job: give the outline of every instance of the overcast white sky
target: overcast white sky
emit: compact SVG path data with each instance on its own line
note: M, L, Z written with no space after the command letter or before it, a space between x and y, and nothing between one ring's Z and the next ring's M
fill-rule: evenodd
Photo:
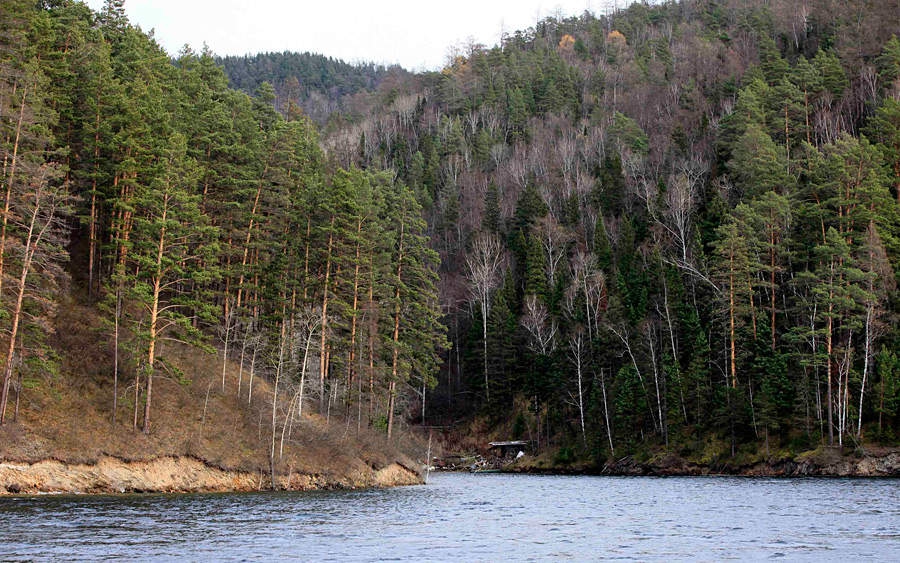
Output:
M438 69L445 62L449 47L467 42L470 37L488 46L497 44L502 30L509 32L533 26L538 19L561 12L563 16L580 15L586 9L599 13L613 6L615 0L297 0L126 0L125 7L129 20L147 32L154 28L157 41L171 54L176 54L185 43L199 51L204 42L218 55L238 55L269 51L310 51L354 62L398 63L411 70ZM103 7L104 0L86 0L96 11ZM619 8L626 4L626 0L618 0Z

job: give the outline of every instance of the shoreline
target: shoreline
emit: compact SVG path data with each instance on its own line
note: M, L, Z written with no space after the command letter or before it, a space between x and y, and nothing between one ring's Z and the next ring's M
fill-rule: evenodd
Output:
M821 447L795 455L772 456L767 459L741 460L733 459L717 460L707 463L700 463L681 457L676 454L660 452L656 455L641 461L630 455L606 462L601 465L585 461L562 464L551 461L549 457L525 457L520 460L493 458L484 459L479 456L450 456L454 458L477 458L482 460L474 465L448 465L437 469L446 471L520 473L529 474L628 476L736 476L777 478L812 477L900 478L900 448L876 447L866 451L843 452L837 447Z
M197 458L188 456L163 456L147 460L127 461L111 456L103 456L94 463L66 463L52 458L31 463L6 460L0 461L0 496L55 494L76 494L205 493L245 492L272 490L269 473L234 470L217 467ZM377 488L423 484L423 477L417 472L396 461L382 467L356 472L346 478L317 474L291 473L276 476L277 491L302 491Z
M598 466L566 466L541 467L529 464L511 465L501 469L508 473L540 473L618 476L652 476L656 477L677 476L733 476L779 478L823 477L844 478L848 477L869 478L900 478L900 450L893 450L878 454L845 455L835 449L823 448L795 456L737 465L726 462L703 465L694 463L673 454L645 462L640 462L629 456Z
M0 497L54 494L86 495L224 493L252 492L273 490L268 472L231 469L220 467L193 456L161 456L144 460L128 460L105 454L92 463L69 463L52 458L29 462L0 460ZM795 456L742 465L723 463L702 465L690 462L673 454L643 462L627 456L603 465L542 465L534 459L493 468L485 472L511 474L658 477L732 477L793 478L814 477L837 478L900 478L900 448L870 454L858 455L843 454L833 448L823 448ZM380 467L369 467L344 475L314 474L295 472L276 475L277 491L293 491L346 490L418 485L426 483L423 474L397 461L392 461ZM438 469L434 472L471 472L467 469Z

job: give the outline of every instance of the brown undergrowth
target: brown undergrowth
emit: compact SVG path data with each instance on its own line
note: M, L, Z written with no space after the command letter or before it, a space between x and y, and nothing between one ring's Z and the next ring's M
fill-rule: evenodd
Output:
M223 391L221 354L204 352L184 345L168 343L164 349L166 357L181 373L155 376L150 434L133 429L134 395L133 376L126 373L120 377L116 421L112 423L113 385L113 350L107 331L88 307L70 305L61 313L54 347L62 360L59 373L45 373L24 382L18 418L0 428L0 460L29 464L52 459L67 464L93 465L110 457L125 462L144 462L162 458L188 458L198 460L213 468L264 476L270 485L269 449L271 444L272 388L264 378L255 377L250 398L249 375L245 370L238 390L239 367L232 361L226 365ZM404 467L417 477L426 449L421 438L410 434L388 442L380 432L364 427L357 433L356 423L331 415L329 422L305 405L303 419L294 423L285 441L283 456L279 451L285 402L280 402L276 440L276 480L288 487L288 475L295 481L325 487L353 487L379 484L376 477ZM8 414L11 421L13 404Z

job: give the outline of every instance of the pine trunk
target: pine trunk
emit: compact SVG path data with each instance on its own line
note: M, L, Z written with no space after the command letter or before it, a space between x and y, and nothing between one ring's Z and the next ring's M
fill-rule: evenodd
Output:
M18 280L18 284L16 301L12 311L12 322L3 375L2 390L0 393L0 425L4 425L9 393L9 389L14 367L14 356L24 299L25 285L28 271L30 268L30 260L26 259L23 263L22 270Z
M320 344L320 372L319 376L320 382L320 414L326 411L326 380L328 369L326 353L327 342L328 314L330 279L334 233L335 216L331 215L330 228L327 249L324 276L324 284L322 302L322 328Z
M354 376L355 355L358 311L359 295L359 281L361 245L359 238L362 227L362 221L358 221L357 238L354 267L353 290L353 299L351 313L351 321L350 338L348 355L347 378L347 405L349 410L350 404L350 392L352 387ZM357 396L357 400L361 399Z
M156 263L156 271L153 281L153 292L151 296L151 311L148 330L148 339L146 391L143 426L143 434L150 434L150 417L152 401L152 388L158 333L159 308L162 284L163 269L162 265L166 244L166 230L165 223L167 216L168 193L164 197L164 205L161 218L163 226L161 227L157 250Z
M250 255L250 246L253 230L256 225L255 220L264 183L261 179L258 185L250 215L248 226L243 249L241 267L237 288L237 294L235 306L240 309L243 296L243 286L245 279L246 269ZM262 174L262 178L267 174L268 168L268 158Z
M12 193L18 161L18 153L22 128L24 123L24 118L25 106L27 99L27 87L24 87L22 95L22 99L19 116L17 122L9 173L7 177L2 224L0 227L0 295L2 295L2 287L4 275L4 265L6 250L6 243L7 233L11 203Z
M405 223L401 222L400 229L400 235L398 247L398 260L395 295L395 309L394 314L392 364L391 378L389 386L388 424L387 433L388 440L392 435L396 390L396 386L399 376L399 335L401 308L401 294L400 290L403 271Z
M733 389L737 389L736 366L736 339L735 318L736 314L735 309L734 270L734 258L733 253L730 257L730 265L731 269L729 277L729 326L730 348L730 357L731 385Z

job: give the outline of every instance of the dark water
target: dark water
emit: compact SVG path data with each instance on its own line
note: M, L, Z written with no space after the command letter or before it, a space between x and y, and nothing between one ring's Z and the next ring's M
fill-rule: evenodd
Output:
M349 492L156 496L0 498L0 560L190 560L194 561L343 560L484 561L561 560L755 560L776 558L817 561L900 560L900 480L700 478L639 478L432 474L428 486Z

